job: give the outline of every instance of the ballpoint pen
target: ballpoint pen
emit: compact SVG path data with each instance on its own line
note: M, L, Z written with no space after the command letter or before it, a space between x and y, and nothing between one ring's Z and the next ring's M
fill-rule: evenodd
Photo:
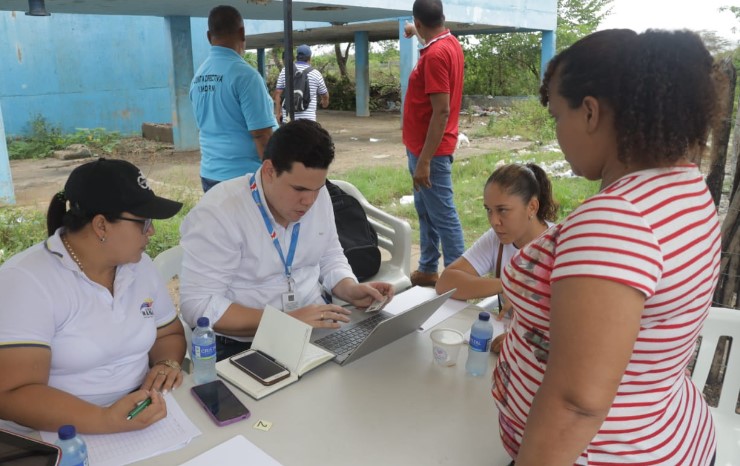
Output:
M139 404L128 413L127 420L131 420L141 412L152 403L152 401L151 397L148 397L148 398L139 403Z

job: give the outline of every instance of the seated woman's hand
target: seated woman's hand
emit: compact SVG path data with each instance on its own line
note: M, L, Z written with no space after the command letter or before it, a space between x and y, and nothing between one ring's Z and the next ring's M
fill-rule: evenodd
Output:
M316 328L340 328L340 322L350 322L348 315L352 312L334 304L313 304L298 309L289 313L292 316Z
M167 360L155 363L150 369L140 389L151 391L160 391L163 395L180 386L183 380L183 375L181 369L176 361Z
M506 337L506 332L505 332L495 337L497 338L494 338L491 344L490 351L495 354L499 354L501 350L504 341Z
M503 302L501 310L499 313L494 315L494 318L499 321L505 318L510 318L513 312L513 306L509 300L505 299Z
M145 428L166 417L167 413L166 404L161 394L156 391L138 390L125 396L110 406L104 409L104 413L106 417L106 423L111 426L110 432L120 432L140 430ZM137 407L139 403L143 402L151 396L151 404L130 419L127 419L132 410Z

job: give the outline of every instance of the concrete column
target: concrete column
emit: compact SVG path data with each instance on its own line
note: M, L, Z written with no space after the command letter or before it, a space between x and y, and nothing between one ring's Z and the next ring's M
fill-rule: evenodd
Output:
M556 48L556 39L555 30L549 31L542 31L541 48L541 66L540 79L542 79L547 68L549 61L554 57Z
M175 150L194 150L199 148L198 132L191 104L189 98L189 88L194 74L190 16L167 16L165 20L166 34L172 59L169 72L174 146Z
M257 51L257 69L264 79L266 80L266 57L264 48L258 48Z
M13 185L9 162L9 157L6 144L6 138L1 106L0 108L0 204L6 204L10 205L15 204L14 190Z
M370 116L369 105L369 36L367 31L359 31L354 33L355 43L355 65L356 105L356 116Z
M403 17L398 19L399 23L399 38L400 60L400 78L401 88L402 110L403 112L403 105L408 86L409 77L417 62L419 57L418 48L418 40L415 36L406 40L404 36L404 27L407 22L413 23L413 17Z

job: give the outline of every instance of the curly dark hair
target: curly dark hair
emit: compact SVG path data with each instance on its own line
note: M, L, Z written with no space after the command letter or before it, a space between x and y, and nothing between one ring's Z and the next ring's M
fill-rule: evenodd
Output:
M687 30L676 31L650 30L640 34L624 29L611 29L594 33L580 40L551 60L546 71L540 91L541 103L547 107L549 87L554 78L558 78L557 92L565 98L571 108L578 108L586 96L593 96L613 109L619 159L623 162L638 161L649 166L671 165L686 155L700 155L706 145L709 129L716 112L716 92L712 74L715 63L698 35Z

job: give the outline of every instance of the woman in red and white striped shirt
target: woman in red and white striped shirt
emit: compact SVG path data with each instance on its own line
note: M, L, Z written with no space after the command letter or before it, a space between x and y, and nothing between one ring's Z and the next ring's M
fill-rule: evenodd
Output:
M503 286L516 311L494 373L492 392L499 410L501 439L517 466L644 464L667 465L711 465L716 447L713 423L706 403L685 372L708 309L717 280L720 254L720 229L715 207L703 178L693 160L698 160L706 144L709 124L715 110L715 92L711 75L714 62L698 36L690 32L607 30L589 35L555 57L549 64L541 89L541 99L556 121L558 141L574 172L591 180L602 179L602 189L559 224L521 250L504 271Z

